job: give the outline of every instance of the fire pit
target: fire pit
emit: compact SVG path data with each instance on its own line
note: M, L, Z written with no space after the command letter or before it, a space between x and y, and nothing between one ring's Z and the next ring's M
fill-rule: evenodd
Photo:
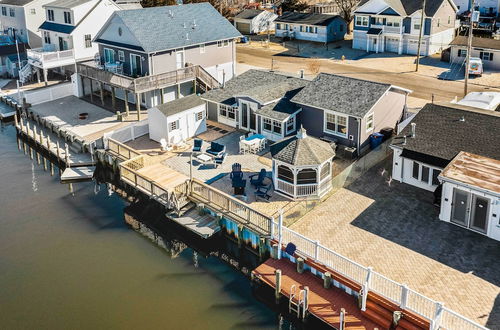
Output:
M79 115L79 119L82 120L83 120L87 119L89 114L85 112L84 113L80 113Z

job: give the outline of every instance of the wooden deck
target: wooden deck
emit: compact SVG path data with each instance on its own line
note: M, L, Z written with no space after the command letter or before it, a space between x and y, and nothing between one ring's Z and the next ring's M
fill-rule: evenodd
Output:
M382 328L363 316L361 311L358 307L356 298L335 287L328 289L324 289L322 280L309 272L305 272L300 275L296 270L296 265L285 259L268 259L267 261L256 268L253 272L260 280L274 288L276 287L275 270L280 269L282 273L281 293L289 299L291 286L295 285L299 291L308 285L309 289L309 313L315 316L331 326L336 328L340 328L340 309L344 308L346 312L346 316L345 329L357 330Z
M204 238L208 238L220 231L220 227L217 220L212 216L208 214L200 215L198 209L192 209L180 217L172 217L172 220L178 223L187 229Z
M188 178L187 176L181 173L174 170L167 166L161 163L158 163L145 167L137 171L137 173L153 181L163 188L167 190L172 189L181 184L185 182Z

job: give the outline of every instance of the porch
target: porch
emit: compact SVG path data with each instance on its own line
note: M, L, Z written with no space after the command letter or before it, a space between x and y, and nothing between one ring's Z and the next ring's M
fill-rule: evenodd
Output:
M55 48L43 48L27 49L28 63L33 66L40 69L44 70L52 68L68 66L69 65L73 65L76 63L74 55L74 50L72 49L60 51L56 51Z

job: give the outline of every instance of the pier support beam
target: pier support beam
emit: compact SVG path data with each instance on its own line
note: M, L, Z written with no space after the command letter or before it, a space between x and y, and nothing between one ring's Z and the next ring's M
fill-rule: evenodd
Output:
M180 89L180 84L177 84L177 97L175 98L179 99L181 94Z
M115 87L111 87L111 91L112 103L112 109L115 110L116 110L116 102Z
M48 86L48 74L47 69L43 69L43 73L44 81L45 86Z
M197 92L196 79L194 79L193 82L193 89L195 95Z
M276 283L275 292L276 303L278 304L280 299L281 291L281 282L282 278L281 277L282 273L280 269L276 269L278 270L275 270L275 279Z
M244 226L240 224L238 226L238 247L241 248L242 248L244 244L243 233Z
M104 100L104 87L102 82L99 82L100 93L101 105L103 106L105 105Z
M90 98L92 104L93 102L93 83L92 79L89 78L90 86Z
M140 115L141 107L141 102L140 93L137 93L136 96L136 104L137 116L137 120L140 121L141 119L141 113Z
M85 94L85 78L82 76L80 76L82 88L82 95L84 98Z
M128 118L129 114L129 110L128 95L128 91L126 90L124 90L125 108L126 115Z

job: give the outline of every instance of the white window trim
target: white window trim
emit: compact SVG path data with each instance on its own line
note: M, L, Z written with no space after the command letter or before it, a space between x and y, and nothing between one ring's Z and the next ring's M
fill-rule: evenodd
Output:
M218 114L218 116L230 121L237 121L237 112L235 108L235 107L223 104L218 104L218 110L217 108ZM226 114L226 115L221 114L221 108L225 108ZM229 116L229 112L234 112L234 119L230 117Z
M332 111L328 111L324 110L323 123L323 132L325 133L334 135L345 138L348 138L349 134L349 125L348 127L349 121L349 117L343 114L340 114ZM346 118L346 133L344 134L334 131L327 129L327 114L329 114ZM337 125L337 123L334 124Z
M115 56L115 51L114 49L106 48L105 48L103 49L104 53L104 62L107 63L115 63L113 62L106 62L106 50L112 51L113 53L113 57L116 57ZM114 61L116 61L116 59L114 58Z
M291 132L295 131L296 123L296 117L294 116L292 116L285 121L286 133L287 134ZM293 124L290 130L289 127L289 123L292 119L293 120Z
M370 20L369 16L363 15L355 15L355 26L364 27L368 27L369 25ZM357 22L358 16L361 20L361 23L364 23L364 19L366 18L366 25L362 24L358 24L358 20Z
M221 40L217 41L217 46L218 48L222 48L223 46L223 42L224 41Z
M433 181L433 171L438 171L442 173L443 169L431 166L431 165L413 160L410 161L412 161L411 166L409 170L410 171L409 176L412 180L416 181L422 184L425 184L431 187L435 186L432 181ZM422 180L422 171L424 166L428 168L429 168L429 177L427 182L423 181ZM419 168L418 179L414 178L413 175L413 169L414 163L418 164Z
M173 121L172 121L168 123L169 132L172 132L180 129L179 125L179 121L178 119ZM172 125L175 125L175 128L172 129Z
M366 132L370 132L374 130L374 113L371 113L366 116ZM369 127L368 126L369 122L371 122L371 128ZM371 116L371 121L370 119Z
M118 61L121 62L125 62L125 54L123 50L118 50Z

